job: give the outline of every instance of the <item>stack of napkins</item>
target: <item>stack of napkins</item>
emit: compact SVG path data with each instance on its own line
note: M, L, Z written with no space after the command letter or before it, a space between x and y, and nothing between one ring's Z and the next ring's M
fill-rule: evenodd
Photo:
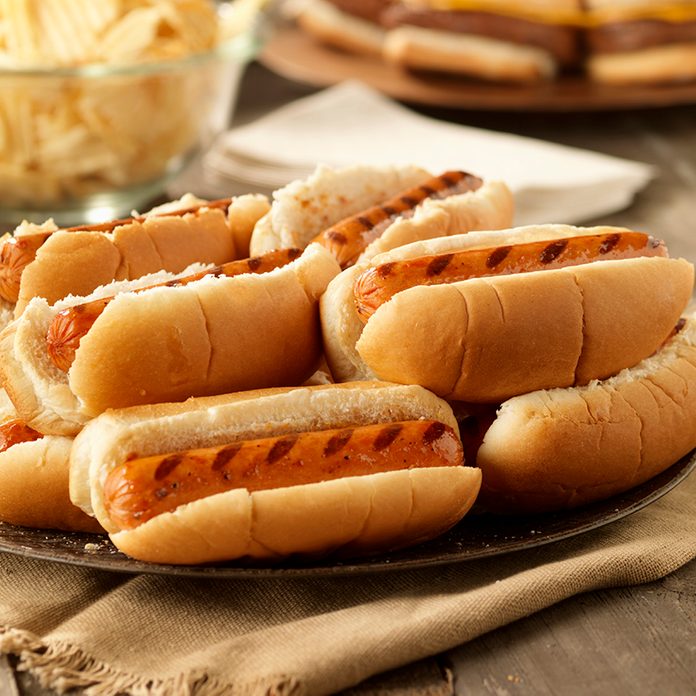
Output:
M523 137L452 124L422 116L358 82L347 82L287 105L252 123L226 132L203 160L203 176L196 174L198 193L208 195L225 195L239 191L270 191L311 173L318 163L339 167L354 164L417 164L436 174L449 169L463 169L486 179L504 180L516 195L516 224L552 222L579 223L629 206L636 192L646 185L655 172L648 165Z

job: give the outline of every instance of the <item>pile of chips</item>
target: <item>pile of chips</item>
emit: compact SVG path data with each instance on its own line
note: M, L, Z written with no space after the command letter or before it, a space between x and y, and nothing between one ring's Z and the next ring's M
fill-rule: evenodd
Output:
M211 111L219 110L218 81L230 78L218 61L185 62L170 70L154 71L143 65L143 71L97 77L25 76L11 73L16 69L65 69L95 65L118 66L160 63L210 51L222 40L223 27L213 0L0 0L0 205L44 205L153 179L162 174L174 158L192 150L210 124L206 121Z

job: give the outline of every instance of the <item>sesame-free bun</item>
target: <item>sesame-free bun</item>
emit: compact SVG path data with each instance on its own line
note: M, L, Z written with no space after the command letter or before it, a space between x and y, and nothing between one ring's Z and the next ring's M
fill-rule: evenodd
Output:
M106 286L87 298L69 298L51 307L42 298L34 298L21 317L0 333L0 368L5 386L20 416L35 429L48 434L75 435L87 420L107 408L184 399L193 395L206 395L267 386L300 384L312 374L322 353L318 313L318 297L339 268L329 251L311 244L297 260L267 273L222 277L210 276L178 287L157 287L136 293L127 291L172 278L162 274L115 286ZM59 310L119 291L81 341L68 374L53 366L46 351L46 333Z
M672 330L690 299L693 285L693 266L685 260L656 257L594 262L560 269L476 278L453 283L410 287L379 307L362 328L354 314L351 288L358 271L334 280L322 301L322 318L328 363L336 380L352 379L353 375L372 376L396 382L420 384L445 398L475 402L498 402L512 396L537 389L569 386L607 377L638 362L656 350ZM462 249L496 247L512 243L620 231L615 228L580 228L556 225L542 225L497 232L471 233L411 244L373 258L364 268L392 261Z
M351 53L371 55L380 55L385 34L385 30L378 24L344 12L336 6L325 0L305 0L298 9L294 16L296 22L305 31L324 43L342 49Z
M475 468L460 466L404 470L254 492L237 489L198 500L157 516L131 530L121 531L111 520L102 500L102 486L110 471L130 457L159 454L290 433L425 418L437 419L459 432L452 411L446 403L420 387L358 382L352 384L264 390L106 412L88 424L76 439L71 459L71 495L73 502L104 524L119 550L142 560L164 563L199 563L246 557L272 559L295 553L316 554L337 551L353 554L395 548L430 539L454 525L473 504L480 485L480 472Z
M69 497L69 457L73 438L54 436L46 436L40 439L15 444L0 453L0 521L21 526L72 531L98 532L103 530L97 521L72 504ZM16 413L4 391L0 390L0 425L16 418Z
M422 183L431 175L425 170L415 166L393 167L382 167L358 165L335 169L321 164L307 179L297 180L274 192L270 211L257 222L251 237L250 248L252 255L259 255L278 248L303 248L322 231L343 219L384 201L403 190Z
M99 287L115 280L130 280L162 270L177 274L193 263L219 265L247 255L249 238L255 222L267 212L269 204L265 196L247 195L232 200L227 207L207 206L203 201L184 212L176 212L177 205L142 217L72 230L59 230L52 233L38 250L35 258L22 273L15 316L19 316L33 297L43 297L51 305L69 295L86 296Z
M673 44L652 47L639 50L614 53L594 54L587 58L587 73L593 80L610 84L635 84L672 83L688 81L696 78L696 42L691 43Z
M477 463L483 471L482 501L489 509L506 513L540 512L574 507L615 495L642 483L663 471L696 447L696 321L692 314L682 330L653 355L607 380L594 382L582 387L537 391L515 397L503 403L478 452Z
M518 44L482 36L404 25L388 31L383 43L383 56L390 63L404 68L461 74L487 80L520 83L536 82L553 78L557 71L557 63L549 52L535 46Z

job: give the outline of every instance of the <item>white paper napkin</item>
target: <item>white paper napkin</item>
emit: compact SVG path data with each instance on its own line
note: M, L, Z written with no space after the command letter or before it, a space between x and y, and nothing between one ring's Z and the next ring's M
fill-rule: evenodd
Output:
M448 169L463 169L488 179L503 179L516 195L518 224L553 222L577 223L624 208L655 173L648 165L528 138L453 124L421 116L359 82L346 82L285 106L250 124L229 131L222 136L204 159L204 177L221 192L226 186L247 185L247 190L276 189L294 179L306 176L320 163L336 166L355 164L418 164L437 174Z

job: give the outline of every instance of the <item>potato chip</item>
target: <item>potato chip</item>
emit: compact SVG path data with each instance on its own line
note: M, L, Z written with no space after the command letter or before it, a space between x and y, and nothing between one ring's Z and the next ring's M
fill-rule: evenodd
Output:
M161 176L177 158L186 158L210 127L208 115L217 97L220 66L212 63L157 73L113 75L94 79L66 76L41 78L5 77L0 85L0 189L3 204L42 205L111 188L135 185ZM212 49L227 32L222 30L216 5L212 0L0 0L0 66L54 68L80 67L88 64L125 65L180 58ZM256 5L264 0L247 0Z

